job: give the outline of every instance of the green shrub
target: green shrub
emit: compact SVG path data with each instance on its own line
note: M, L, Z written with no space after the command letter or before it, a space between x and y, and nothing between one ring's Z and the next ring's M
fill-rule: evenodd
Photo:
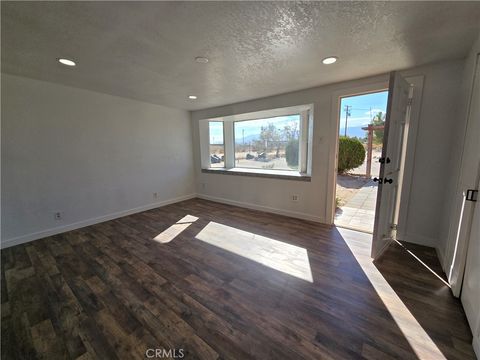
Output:
M366 152L364 147L358 139L342 136L339 139L338 169L338 173L344 173L361 165L362 165L365 159Z
M287 143L285 151L286 160L289 167L298 167L299 157L299 143L298 139L292 139Z

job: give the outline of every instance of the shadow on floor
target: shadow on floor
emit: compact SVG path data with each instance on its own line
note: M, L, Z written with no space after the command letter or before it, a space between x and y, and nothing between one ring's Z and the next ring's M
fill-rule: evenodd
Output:
M371 180L363 176L352 175L346 174L338 174L337 177L337 185L339 185L345 188L354 189L359 189Z
M403 242L393 244L379 261L375 262L375 266L409 311L435 344L446 359L462 358L467 359L476 359L471 345L472 337L460 300L453 296L435 252L433 248Z

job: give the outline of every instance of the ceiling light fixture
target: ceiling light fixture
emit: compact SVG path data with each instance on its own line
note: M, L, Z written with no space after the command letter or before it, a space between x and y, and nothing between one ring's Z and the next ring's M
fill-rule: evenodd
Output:
M209 61L209 59L205 57L197 56L199 57L195 57L195 62L200 63L208 63Z
M192 100L198 99L197 98L197 96L193 95L189 95L188 98Z
M62 64L68 66L76 66L76 63L72 60L63 58L59 58L58 61Z
M332 56L331 57L327 57L322 60L322 63L328 65L335 63L338 59L338 57Z

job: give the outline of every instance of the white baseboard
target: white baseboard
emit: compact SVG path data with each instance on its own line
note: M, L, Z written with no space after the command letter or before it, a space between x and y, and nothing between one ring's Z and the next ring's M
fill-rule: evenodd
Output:
M436 246L435 248L437 255L439 261L443 271L446 273L445 264L445 258L444 254L443 249L440 248Z
M272 213L305 220L326 224L325 220L321 217L308 214L301 212L286 210L259 205L250 203L242 202L237 201L224 198L216 197L211 196L202 194L197 194L197 197L203 199L226 204L240 207Z
M390 240L386 241L382 248L378 251L374 259L374 261L380 259L381 257L386 251L394 241L392 239L388 239Z
M399 240L400 240L420 245L437 248L436 247L438 243L438 239L436 239L421 235L408 233L399 233L397 236Z
M403 234L398 234L398 239L407 242L425 246L432 247L435 249L437 256L443 271L446 273L445 264L445 255L442 249L437 246L439 242L435 239L420 235L409 234L405 234L401 233Z
M198 195L195 194L187 195L154 203L149 204L139 207L109 214L61 226L40 231L4 240L2 238L1 245L2 249L50 236L69 231L92 225L129 215L149 210L160 207L194 198Z

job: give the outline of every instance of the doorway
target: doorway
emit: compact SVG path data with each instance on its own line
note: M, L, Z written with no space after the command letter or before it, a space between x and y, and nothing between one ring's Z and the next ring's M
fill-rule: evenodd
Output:
M337 169L335 199L335 212L334 223L338 226L369 233L373 233L375 218L375 211L377 199L378 181L380 170L380 165L379 161L382 155L383 140L388 98L388 90L379 90L379 91L340 97L339 120Z

